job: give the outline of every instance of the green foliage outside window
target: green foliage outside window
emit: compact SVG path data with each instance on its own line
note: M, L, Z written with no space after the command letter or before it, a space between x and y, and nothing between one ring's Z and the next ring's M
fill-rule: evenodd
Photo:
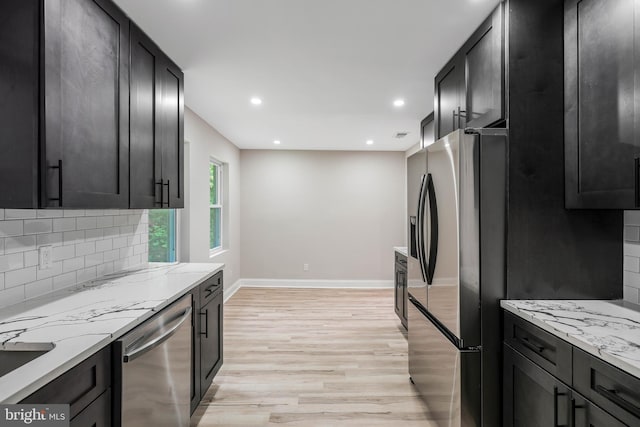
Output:
M175 210L171 209L153 209L149 211L149 262L176 262L175 247Z

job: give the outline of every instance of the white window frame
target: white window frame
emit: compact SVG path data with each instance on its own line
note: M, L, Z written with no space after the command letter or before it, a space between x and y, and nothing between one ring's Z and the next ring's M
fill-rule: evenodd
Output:
M224 247L224 205L223 207L224 195L223 170L224 166L223 163L213 158L210 158L208 171L210 174L210 169L212 165L217 166L217 200L217 204L213 204L209 203L209 225L210 221L211 209L218 208L220 209L220 245L214 248L211 248L211 229L209 235L209 245L210 257L222 251ZM210 189L208 185L209 197L210 199Z

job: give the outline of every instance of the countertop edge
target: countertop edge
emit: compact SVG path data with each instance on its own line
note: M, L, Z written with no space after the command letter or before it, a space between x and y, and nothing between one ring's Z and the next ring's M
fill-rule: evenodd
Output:
M112 343L129 331L146 321L162 310L167 307L216 274L224 269L225 264L221 263L215 263L216 267L199 279L195 281L170 297L166 299L143 315L133 320L125 326L110 334L104 334L104 338L85 349L66 361L54 367L46 374L38 379L27 384L18 390L5 396L0 392L0 403L7 404L17 403L30 395L80 363L89 357Z
M576 338L569 334L555 328L547 323L524 311L510 305L508 300L503 300L499 303L503 309L525 320L582 350L604 361L634 377L640 378L640 370L627 362L623 359L609 354L596 347Z

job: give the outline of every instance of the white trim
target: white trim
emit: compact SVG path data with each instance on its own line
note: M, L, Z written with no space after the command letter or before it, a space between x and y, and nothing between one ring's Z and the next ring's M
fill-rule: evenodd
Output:
M224 303L226 303L242 286L242 279L240 279L237 281L232 285L228 287L224 287L223 291L223 295Z
M369 289L394 288L394 284L393 280L323 280L269 279L241 279L241 287L262 287L285 288L334 288L357 289Z

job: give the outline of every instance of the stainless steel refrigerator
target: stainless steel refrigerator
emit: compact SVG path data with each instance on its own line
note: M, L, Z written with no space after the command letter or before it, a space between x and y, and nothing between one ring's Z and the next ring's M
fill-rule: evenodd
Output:
M495 426L500 424L500 321L499 300L504 297L505 283L506 153L507 129L468 129L455 131L430 145L408 159L408 295L409 372L412 380L429 408L430 416L437 425L451 427Z

